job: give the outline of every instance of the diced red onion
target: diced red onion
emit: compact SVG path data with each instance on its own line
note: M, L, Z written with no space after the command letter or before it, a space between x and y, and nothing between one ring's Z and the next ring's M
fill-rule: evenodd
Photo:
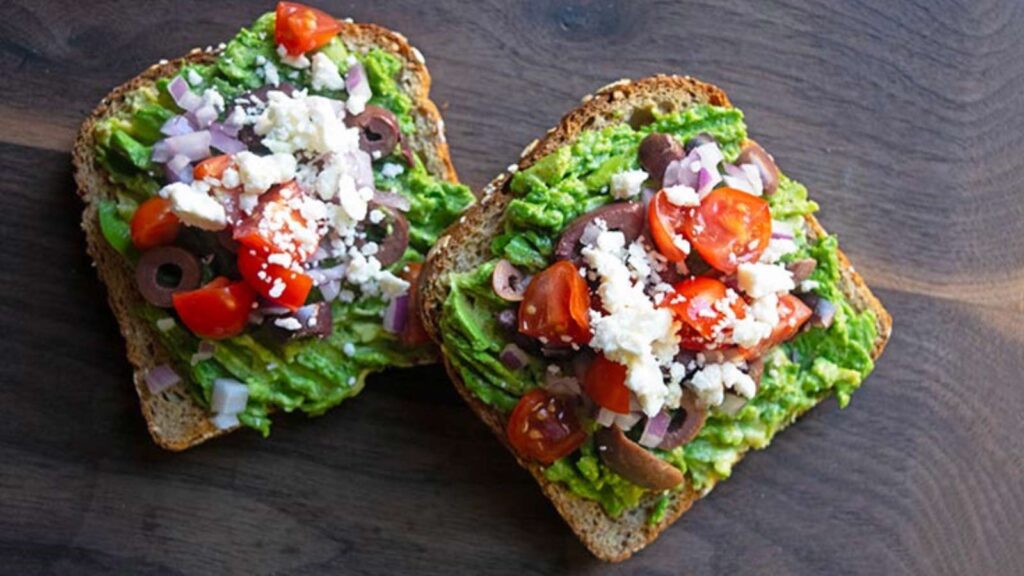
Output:
M223 124L227 128L233 129L235 131L234 136L237 136L237 132L241 129L245 121L246 116L242 107L236 106L227 116Z
M632 412L628 414L617 414L615 420L615 425L625 432L630 430L639 422L642 417L642 413L638 412Z
M226 430L234 428L240 425L237 414L216 414L210 418L211 423L220 430Z
M165 162L172 157L176 155L183 155L192 161L197 161L202 160L210 156L211 135L209 131L204 130L196 132L167 138L161 142L154 146L153 161L158 162ZM167 155L164 160L157 159L157 148L162 142L166 147Z
M394 192L382 191L375 191L373 198L374 202L383 206L394 208L404 212L408 211L411 206L410 200L405 196Z
M329 257L328 251L321 244L309 258L309 262L318 262L323 260Z
M544 388L553 394L561 396L568 396L572 397L581 395L581 390L578 379L572 376L556 374L548 374L545 380Z
M649 448L655 448L661 443L668 430L671 420L671 416L667 411L663 410L653 417L649 417L646 422L641 436L638 442L642 445Z
M369 154L362 149L358 149L349 153L350 159L350 164L353 170L352 174L358 188L375 188L372 160Z
M722 177L717 170L712 170L702 167L697 175L697 183L696 190L699 198L703 199L706 196L722 181Z
M180 76L176 76L168 85L168 90L173 99L178 106L183 109L190 112L195 110L203 105L203 99L191 90L186 80Z
M510 370L518 370L525 366L529 360L529 356L519 346L514 343L508 343L499 354L499 358L503 365Z
M237 414L243 411L246 407L249 394L248 387L243 383L233 379L227 378L219 378L214 380L210 406L212 411L216 414Z
M385 311L383 322L383 330L393 333L399 333L403 331L406 325L408 319L409 299L408 294L404 294L391 300Z
M790 240L794 240L794 236L790 234L782 232L777 232L773 231L771 235L771 239Z
M717 142L711 141L695 148L693 152L699 157L703 167L713 172L717 172L719 164L724 160L724 156L718 146Z
M150 160L155 163L165 163L173 157L173 155L169 146L165 140L162 140L155 143L152 148Z
M725 393L722 403L718 406L718 410L727 415L733 418L746 405L747 399L736 394L730 393Z
M819 298L816 303L813 309L813 314L810 320L811 325L827 329L832 325L837 309L834 303L824 298Z
M212 104L204 104L192 112L189 113L199 128L208 128L212 123L216 121L218 116L217 111Z
M759 197L760 193L748 177L747 173L735 165L730 164L726 164L724 168L725 172L724 181L727 186L748 193Z
M368 101L372 95L371 89L367 79L365 71L361 63L358 62L350 67L345 77L345 84L349 99L353 99L364 102Z
M747 179L750 183L756 195L761 196L764 191L764 184L758 167L752 164L743 164L738 167L745 173Z
M193 180L193 168L188 158L182 155L177 155L168 160L165 166L165 173L169 182L180 182L191 183Z
M327 268L313 268L305 271L313 280L315 285L320 286L331 281L338 281L345 275L346 267L343 263L335 266Z
M336 299L340 293L341 285L339 280L332 280L318 286L321 293L325 301L330 302Z
M165 136L177 136L190 133L195 131L194 128L186 117L182 115L177 115L172 117L163 124L160 130Z
M252 311L249 315L248 321L249 323L257 326L262 324L264 320L264 317L262 313L258 311Z
M211 341L202 340L199 345L196 353L193 354L191 358L191 364L195 365L200 362L213 358L215 350L215 346Z
M149 390L152 394L159 394L182 381L180 377L168 364L159 364L148 371L145 375L145 381Z
M595 420L600 425L604 427L608 427L615 423L616 418L619 414L605 408L601 407L598 412Z
M210 125L211 131L219 131L228 136L236 139L241 129L239 126L233 125L227 122L215 122Z
M226 154L235 154L243 151L248 148L244 143L225 132L222 126L216 123L210 125L209 130L211 137L211 146Z

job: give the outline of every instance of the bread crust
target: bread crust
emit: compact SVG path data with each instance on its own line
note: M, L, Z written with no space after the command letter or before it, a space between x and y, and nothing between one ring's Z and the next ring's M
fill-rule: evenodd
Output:
M142 87L153 85L158 79L173 76L186 64L210 63L216 59L216 52L194 49L182 58L157 64L110 92L82 124L72 150L72 159L77 193L85 204L81 224L86 236L87 248L100 278L107 287L108 299L126 343L126 354L134 369L133 380L150 435L157 444L167 450L180 451L231 431L218 429L210 423L208 412L195 401L183 383L155 395L145 385L145 374L150 368L169 360L169 355L159 342L151 326L131 311L144 303L135 286L133 271L123 257L106 242L99 227L98 214L99 201L113 196L114 190L106 174L95 162L95 125L125 106L125 96ZM407 139L412 149L424 162L429 172L450 182L459 182L444 135L444 126L438 107L428 98L431 80L421 53L401 34L376 25L341 21L340 37L350 49L362 52L377 47L396 55L404 64L398 81L414 103L415 134Z
M503 415L477 399L465 386L446 354L439 324L442 308L449 291L448 277L450 273L470 270L490 257L490 239L500 231L505 208L513 197L508 187L512 173L505 172L494 179L485 189L481 201L466 213L459 223L448 229L431 251L421 277L421 310L424 324L431 336L441 347L446 368L459 393L519 462L535 479L561 515L588 549L600 559L613 562L623 561L648 544L689 509L693 502L712 488L700 493L687 484L672 496L663 519L655 524L647 524L648 510L660 499L658 494L648 494L639 506L617 518L610 518L596 502L578 497L562 484L548 481L543 474L543 466L519 458L506 441ZM636 112L655 107L668 112L696 103L732 106L722 89L689 77L659 75L635 81L623 80L611 84L584 98L581 105L564 116L559 124L540 139L532 142L525 148L518 163L518 169L524 169L551 152L574 141L582 131L599 128L633 118ZM839 255L842 269L841 289L856 310L871 310L876 314L878 335L871 355L875 359L881 354L891 334L892 319L841 251ZM826 233L812 214L806 218L812 235L819 237Z

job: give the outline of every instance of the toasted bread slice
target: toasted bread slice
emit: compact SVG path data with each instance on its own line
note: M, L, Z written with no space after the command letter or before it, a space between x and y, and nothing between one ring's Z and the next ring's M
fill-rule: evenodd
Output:
M574 141L582 131L599 129L626 121L639 125L651 121L650 109L672 112L700 103L730 106L727 96L719 88L688 77L660 75L636 81L623 80L605 87L585 98L580 106L569 113L541 139L530 143L522 153L517 168L524 169L555 150ZM542 466L517 457L518 462L531 473L565 520L592 553L606 561L622 561L651 542L703 495L687 485L673 495L663 519L655 525L648 524L647 513L659 496L652 493L636 508L617 518L609 517L598 503L578 497L562 484L549 482L544 476ZM448 274L472 269L491 258L490 240L502 230L505 209L513 197L508 188L512 173L506 172L494 179L485 189L481 201L466 213L460 223L447 230L431 251L421 279L421 307L424 324L445 353L438 323L449 291ZM880 355L890 336L892 319L841 252L842 270L841 289L856 311L871 309L876 315L878 336L872 352L874 359ZM446 367L460 394L507 448L503 415L475 398L466 388L457 372L445 356ZM807 216L812 235L821 236L826 233L813 216Z
M126 342L128 359L134 367L134 383L150 433L157 444L168 450L180 451L231 430L220 430L210 423L208 411L195 402L182 383L157 395L151 394L144 381L147 370L169 359L148 323L132 313L143 301L136 288L133 272L124 258L107 243L101 232L98 219L98 201L114 196L108 176L95 162L94 126L125 104L126 95L141 87L154 84L160 78L173 76L184 64L213 62L217 53L195 49L183 58L154 65L138 76L113 90L99 105L82 125L72 152L75 179L79 196L86 202L81 225L86 235L88 252L93 258L100 277L108 289L108 298ZM339 36L351 51L363 53L373 48L380 48L397 56L403 64L398 83L412 99L416 133L406 140L431 174L452 182L458 182L444 134L444 125L438 109L429 98L430 78L422 55L403 35L375 25L342 22Z

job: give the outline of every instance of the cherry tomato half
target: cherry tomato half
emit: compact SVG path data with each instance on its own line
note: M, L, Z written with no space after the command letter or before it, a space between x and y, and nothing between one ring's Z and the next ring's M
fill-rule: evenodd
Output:
M648 212L649 227L651 232L651 236L657 250L671 262L681 262L686 259L687 253L677 246L674 240L680 233L685 209L671 203L668 199L665 190L660 190L649 203Z
M575 266L569 260L560 260L535 276L527 287L518 312L519 332L537 339L543 338L545 343L551 346L567 346L573 343L584 344L590 341L591 335L589 325L590 292L585 280L580 276Z
M692 350L704 350L711 346L722 321L726 316L719 303L727 298L727 286L719 280L713 278L698 276L681 281L674 286L674 291L665 298L664 305L669 307L682 325L680 332L680 345L684 348ZM736 318L743 318L746 314L746 302L737 296L729 306Z
M233 164L233 158L229 155L218 155L206 159L198 163L193 170L193 176L195 180L200 181L206 178L221 179L226 169Z
M589 397L602 407L620 414L628 414L630 406L630 391L625 384L627 373L626 366L608 359L601 353L594 360L587 369L584 379L584 390Z
M771 215L767 201L742 191L729 188L717 188L703 199L699 207L687 209L683 215L682 232L705 261L714 268L727 274L734 273L740 263L757 261L768 245L771 235Z
M291 2L279 2L276 9L275 34L276 44L285 46L288 53L293 56L298 56L307 52L323 46L332 40L341 29L340 23L334 18L322 11L302 4Z
M750 348L740 348L738 356L743 359L747 360L759 357L772 348L793 338L812 315L813 311L797 297L790 294L780 296L778 306L779 322L775 327L769 337Z
M235 226L232 236L242 245L256 250L261 254L282 253L287 254L297 261L302 262L309 258L319 241L320 236L314 225L310 225L297 209L290 206L290 202L302 193L297 184L293 181L276 187L261 195L258 204L251 214Z
M268 262L266 258L253 249L245 247L241 247L238 252L237 264L239 272L245 281L262 297L275 304L286 307L294 311L304 304L312 287L313 281L311 277L278 264Z
M171 244L178 236L180 229L180 219L171 211L171 202L165 198L155 197L147 200L138 207L131 220L130 226L132 242L140 250L144 251L154 247Z
M245 329L256 299L256 293L244 282L231 282L222 276L198 289L172 295L173 306L187 328L196 335L203 338L222 339L238 335Z
M550 464L576 450L586 437L572 408L561 399L541 389L535 389L522 397L510 415L506 430L509 443L521 457L545 464Z

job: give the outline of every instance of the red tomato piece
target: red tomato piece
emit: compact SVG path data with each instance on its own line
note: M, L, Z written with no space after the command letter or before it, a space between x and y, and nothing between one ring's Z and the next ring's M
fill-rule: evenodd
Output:
M181 224L179 218L171 211L171 202L165 198L155 197L145 201L138 207L131 220L130 226L132 242L140 250L147 250L154 247L171 244L178 236Z
M208 158L198 163L193 170L193 176L195 180L200 181L206 178L221 179L226 169L234 164L233 159L231 155L221 155Z
M291 2L279 2L276 9L275 34L276 44L284 46L288 53L293 56L297 56L324 46L336 36L341 29L341 24L335 19L323 11L302 4Z
M747 360L759 357L775 346L793 338L812 315L813 311L797 297L791 294L787 294L779 297L778 311L779 315L779 322L775 327L769 337L750 348L740 348L738 355L742 359Z
M683 262L688 254L677 246L674 240L680 234L679 230L683 221L684 209L673 204L669 201L665 190L660 190L649 203L648 212L649 227L651 232L651 236L657 250L671 262Z
M586 438L586 433L582 429L572 408L561 399L541 389L536 389L523 396L510 415L506 430L509 443L521 457L545 464L550 464L576 450Z
M680 332L681 346L691 350L704 350L713 347L716 339L723 332L721 323L727 316L720 303L727 300L728 287L722 282L714 278L699 276L687 279L676 284L672 293L666 297L663 305L668 306L682 325ZM728 304L735 318L744 318L746 314L746 302L737 296Z
M282 253L287 254L298 262L303 262L311 256L320 239L320 235L314 223L310 223L292 205L295 198L302 194L297 184L293 181L274 188L260 196L259 202L252 214L234 226L233 237L242 245L257 250L260 254Z
M585 280L580 276L575 266L569 260L560 260L535 276L526 289L523 300L520 304L518 316L519 331L525 335L543 340L545 344L556 347L588 343L591 337L589 322L590 292Z
M293 311L304 305L314 282L310 276L278 264L268 262L265 257L252 248L241 247L238 252L238 257L237 261L239 272L245 281L262 297L275 304L286 307Z
M734 273L740 263L757 261L768 245L771 235L771 216L768 203L763 199L739 190L728 188L717 188L703 199L699 207L684 210L681 231L704 260L712 267L727 274Z
M235 336L244 331L256 300L256 293L244 282L231 282L226 278L220 277L198 289L172 295L173 305L178 315L189 330L199 337L213 339L222 339Z
M625 384L627 373L626 366L608 359L603 354L599 354L588 368L584 378L584 390L591 399L604 408L620 414L628 414L630 410L630 391Z

